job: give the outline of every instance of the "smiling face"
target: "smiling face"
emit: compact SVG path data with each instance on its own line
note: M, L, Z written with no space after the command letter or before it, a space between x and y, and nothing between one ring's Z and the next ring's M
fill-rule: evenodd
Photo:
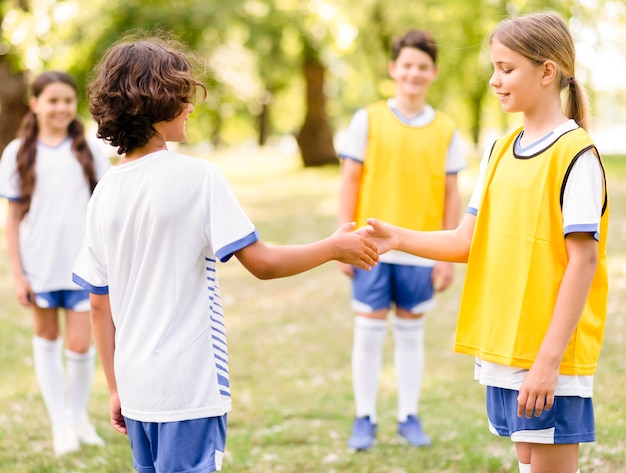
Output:
M396 84L396 94L411 98L425 97L430 86L437 76L437 67L430 56L422 50L412 47L403 47L396 60L391 62L389 68L389 74Z
M31 97L30 102L30 108L37 115L40 131L57 134L66 133L71 122L75 119L77 110L77 94L73 87L62 82L52 82L46 86L37 97Z
M494 38L490 47L491 60L494 70L488 84L493 87L499 98L503 111L508 112L518 112L529 113L545 99L545 64L537 64L506 47Z

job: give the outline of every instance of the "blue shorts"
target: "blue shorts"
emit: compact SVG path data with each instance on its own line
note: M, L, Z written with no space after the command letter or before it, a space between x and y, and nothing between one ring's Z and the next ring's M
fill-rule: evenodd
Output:
M365 313L390 308L393 302L397 308L406 310L412 313L421 313L434 307L432 276L433 268L429 267L380 263L368 271L356 268L354 277L352 281L353 297L353 310Z
M168 473L172 472L181 473L189 472L198 473L211 473L215 471L221 471L226 439L227 415L218 417L202 418L184 421L160 423L152 422L142 422L126 418L125 420L132 452L133 464L138 473Z
M39 307L45 309L51 309L62 308L78 312L86 312L90 310L89 293L85 290L60 290L56 291L35 293L35 304Z
M594 415L592 399L575 396L555 396L554 405L548 410L544 410L538 418L533 415L530 419L517 416L518 399L519 391L488 386L486 400L490 431L497 435L510 437L513 442L524 442L540 444L571 444L595 441Z

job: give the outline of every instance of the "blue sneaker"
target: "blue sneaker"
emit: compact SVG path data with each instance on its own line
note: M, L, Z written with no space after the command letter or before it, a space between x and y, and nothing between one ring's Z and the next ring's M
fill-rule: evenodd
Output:
M420 420L414 415L409 415L406 420L406 421L398 423L398 434L410 444L417 447L424 446L431 446L431 439L425 433L422 428Z
M360 451L364 451L369 449L373 446L377 433L377 425L372 423L369 416L364 416L354 420L351 436L348 442L349 449Z

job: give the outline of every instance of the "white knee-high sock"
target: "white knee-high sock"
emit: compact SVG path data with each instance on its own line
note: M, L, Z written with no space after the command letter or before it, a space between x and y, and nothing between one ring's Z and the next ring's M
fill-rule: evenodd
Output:
M62 337L52 341L35 336L33 338L33 357L36 376L46 406L53 426L64 423L69 422L68 411L66 405L65 382L64 370L62 356L62 350L63 342Z
M398 421L403 422L409 414L417 415L424 368L425 355L424 344L424 319L405 319L394 317L393 322L394 350L394 360L398 386Z
M92 346L86 353L78 353L67 350L65 351L67 372L68 388L68 402L73 423L87 420L87 408L91 391L95 366L95 351Z
M518 462L519 466L519 472L522 473L531 473L531 465L529 464L524 464L520 462Z
M382 352L387 329L387 321L356 316L354 320L354 335L352 355L352 365L353 385L357 417L369 416L371 422L376 423L377 419L376 405L380 374L382 367Z

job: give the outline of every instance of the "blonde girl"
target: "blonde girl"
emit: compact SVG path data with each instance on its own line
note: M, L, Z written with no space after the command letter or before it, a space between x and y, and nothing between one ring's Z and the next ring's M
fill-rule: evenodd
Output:
M523 114L523 126L496 141L483 158L479 180L461 224L454 231L414 232L371 219L367 231L381 250L396 249L439 260L467 262L467 274L461 302L454 350L477 357L475 378L487 388L487 408L490 430L515 442L520 473L577 473L579 443L595 441L592 395L593 379L603 338L607 296L606 241L609 209L602 161L588 133L588 110L585 93L575 76L575 53L572 38L564 21L553 13L537 13L503 21L497 27L490 40L490 53L494 71L489 83L495 91L505 112ZM567 98L564 108L560 100L563 90Z

